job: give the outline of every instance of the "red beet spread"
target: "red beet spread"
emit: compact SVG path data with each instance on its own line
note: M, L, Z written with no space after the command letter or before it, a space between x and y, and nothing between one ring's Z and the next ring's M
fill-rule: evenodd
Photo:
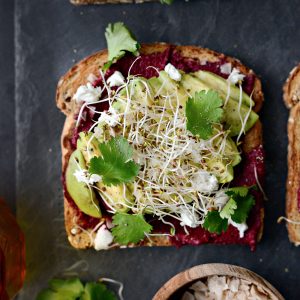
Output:
M108 78L114 71L118 70L126 77L131 66L130 74L135 75L139 75L148 78L158 75L157 70L163 70L166 64L170 62L177 68L187 72L193 72L199 70L206 70L226 78L229 76L220 72L220 66L227 62L225 57L216 62L211 63L201 64L198 60L182 57L173 47L169 47L164 52L145 55L141 55L139 59L129 54L125 56L113 65L106 74ZM179 246L188 244L193 245L197 245L206 243L225 244L248 244L253 251L256 246L258 234L261 227L261 209L263 206L263 200L262 193L258 191L253 191L256 201L255 205L251 212L247 222L249 228L246 232L244 238L240 238L238 230L234 227L230 225L227 231L219 235L210 233L201 227L195 228L188 228L189 235L185 233L184 229L176 220L172 219L172 223L176 226L176 235L170 238L174 245ZM235 178L232 186L251 186L256 184L255 168L259 182L263 184L265 171L264 162L264 154L263 147L259 146L243 156L242 164L235 168ZM89 228L93 227L97 224L98 219L86 215L80 211L67 191L65 181L63 176L64 193L71 206L76 210L80 225L84 228ZM80 125L74 132L72 140L72 144L75 149L76 143L80 131L87 131L93 123L93 115L86 109L85 116L81 121ZM157 220L150 220L154 232L161 233L170 232L170 227ZM243 90L249 95L252 91L254 86L255 76L251 74L245 77L243 85ZM100 86L102 83L101 78L95 81L94 86ZM103 104L96 109L108 109ZM298 197L300 208L300 190L299 188ZM103 205L100 198L100 205L103 210Z

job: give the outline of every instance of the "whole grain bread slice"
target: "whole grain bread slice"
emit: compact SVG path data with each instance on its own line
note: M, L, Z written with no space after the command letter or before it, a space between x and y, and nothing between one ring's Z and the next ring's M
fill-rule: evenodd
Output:
M75 5L88 5L109 4L120 4L137 3L152 2L157 2L160 0L70 0L71 3Z
M57 107L66 115L66 119L61 137L62 157L62 171L65 172L69 158L72 153L71 139L75 125L75 116L78 111L79 106L71 99L80 85L86 84L89 74L99 74L99 70L107 61L108 54L106 50L102 50L84 59L75 65L59 80L57 88L56 97ZM242 73L246 75L254 74L252 70L242 64L239 60L208 49L194 46L176 46L175 49L183 57L197 60L201 63L222 61L229 62ZM64 202L65 226L69 241L73 247L81 249L92 247L95 234L92 228L87 230L73 229L77 222L77 218L76 211L65 197ZM247 153L258 146L262 144L262 127L259 120L252 129L248 131L244 139L243 147L243 151ZM257 113L261 109L264 99L260 80L255 75L254 90L252 96L255 103L254 109ZM162 43L157 43L153 44L143 44L140 50L140 54L150 54L165 51L170 45ZM172 244L167 236L157 236L142 244L146 246L168 246ZM257 239L261 239L263 228L262 224ZM264 211L262 207L260 214L261 219L263 222L264 215ZM135 245L129 245L130 248Z
M286 214L288 219L294 222L300 222L300 214L298 200L298 195L300 187L300 64L292 70L283 88L283 96L285 104L290 110L287 128L288 134L288 173L286 187ZM300 225L291 223L287 223L288 232L290 241L294 243L296 246L300 245Z

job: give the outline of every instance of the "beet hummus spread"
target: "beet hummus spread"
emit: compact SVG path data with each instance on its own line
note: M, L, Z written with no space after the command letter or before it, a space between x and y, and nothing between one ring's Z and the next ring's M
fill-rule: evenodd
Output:
M226 79L230 75L220 71L221 67L227 63L226 57L221 57L219 61L200 64L198 60L184 57L174 48L170 46L165 51L146 55L142 54L137 61L135 55L127 54L112 65L105 74L106 79L110 77L116 71L121 72L126 79L130 67L130 74L135 75L142 76L147 79L158 76L158 71L164 70L165 66L170 63L176 68L187 73L195 72L201 70L208 71ZM255 204L252 208L247 221L248 228L245 232L244 236L240 237L239 231L236 227L229 225L227 230L219 234L212 233L200 226L193 228L180 226L180 222L174 219L168 219L175 227L175 234L169 237L173 245L180 246L187 244L197 245L206 243L225 244L242 244L249 245L252 250L254 250L262 227L262 219L263 197L262 192L258 189L252 189L250 193L255 197ZM248 153L243 153L241 163L234 167L234 173L233 186L243 186L252 187L258 183L263 184L265 172L264 159L265 156L262 144ZM79 219L79 225L84 228L90 228L95 226L100 220L81 212L69 194L66 187L65 176L63 176L63 180L65 197L76 211ZM91 110L85 109L78 127L75 130L71 142L75 150L77 141L80 132L89 130L94 123L94 114ZM153 233L169 233L170 227L156 219L153 221L150 215L146 218L153 227ZM254 87L255 75L249 74L243 80L242 85L243 91L250 95ZM97 195L103 215L110 217L105 204ZM107 110L109 105L106 102L95 105L97 110ZM103 84L101 77L93 82L93 87L101 87ZM300 188L298 194L298 203L300 208Z

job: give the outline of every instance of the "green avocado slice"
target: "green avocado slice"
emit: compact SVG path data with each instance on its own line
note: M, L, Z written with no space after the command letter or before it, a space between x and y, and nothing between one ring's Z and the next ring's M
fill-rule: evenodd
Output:
M115 209L120 212L126 212L129 210L128 205L132 204L134 198L132 194L129 190L127 185L109 186L105 186L101 181L96 183L97 188L98 186L98 191L97 191L104 200ZM90 158L94 156L99 156L101 155L96 138L93 138L89 144L89 151L93 156L89 157L87 149L88 141L92 138L92 133L81 132L78 139L77 144L77 148L80 149L84 160L89 163Z
M248 106L241 103L240 112L239 109L239 102L230 98L229 99L225 107L223 107L224 113L225 128L230 130L230 136L236 136L240 133L242 126L240 115L243 121L244 120L250 109ZM195 92L198 92L202 90L208 91L210 88L207 83L192 75L188 74L184 74L182 77L181 83L187 92L194 96ZM255 123L259 117L255 112L251 110L244 129L246 133ZM224 103L226 98L221 93L220 95ZM219 76L213 74L212 78Z
M242 103L239 111L239 103L235 101L228 101L227 105L223 108L224 110L224 114L225 128L230 130L230 136L237 136L240 132L242 128L242 125L240 117L240 115L243 121L249 112L249 107L248 107L244 105ZM246 132L255 124L259 117L254 111L251 111L248 118L244 128L245 133Z
M220 93L220 95L226 98L228 91L228 82L223 78L222 77L210 72L201 70L194 73L195 76L207 84L210 88L214 89ZM238 102L239 102L240 96L240 88L232 84L230 86L230 98ZM250 102L252 106L254 106L254 102L243 90L242 93L242 103L247 106L250 107Z
M93 190L88 188L86 184L82 182L78 182L74 174L77 169L78 171L78 166L83 169L87 168L86 167L84 158L80 150L76 149L72 154L69 161L66 172L66 187L68 192L80 210L86 214L93 217L97 218L101 218L102 215L100 210L98 201L95 194Z

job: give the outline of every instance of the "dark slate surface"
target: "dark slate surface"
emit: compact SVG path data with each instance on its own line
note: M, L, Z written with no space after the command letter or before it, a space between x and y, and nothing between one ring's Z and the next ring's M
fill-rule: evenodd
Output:
M2 0L0 3L0 72L1 76L0 81L0 111L1 109L0 125L0 197L3 197L7 202L13 211L15 210L15 143L14 139L15 133L14 106L14 43L13 32L14 28L13 23L14 1L8 0Z
M185 2L179 0L169 7L156 4L77 7L70 5L67 0L37 0L25 1L17 0L15 16L16 50L16 116L17 164L16 168L17 192L17 214L27 238L27 282L18 299L32 299L51 277L79 260L86 261L89 265L88 277L96 279L101 276L112 277L125 283L125 299L151 299L157 289L173 275L192 266L203 263L216 262L232 263L249 268L263 276L278 288L287 299L300 299L299 279L300 275L299 260L299 251L289 243L285 226L276 224L277 218L284 214L284 204L286 169L286 131L287 113L282 101L282 85L289 71L299 59L300 37L299 1L244 1L236 0L220 1L204 0ZM262 115L264 127L268 174L266 188L269 200L266 204L266 221L264 237L256 252L251 252L247 247L206 245L201 247L128 249L103 252L87 251L77 251L69 246L64 231L62 193L60 181L60 152L59 139L65 117L56 109L54 100L57 80L75 62L89 54L105 47L104 32L107 22L125 21L135 33L139 41L147 42L162 41L174 43L201 45L237 57L256 71L262 78L266 101ZM12 131L12 114L1 119L1 136L9 131L2 124L8 122ZM13 160L6 161L1 152L1 169L13 164ZM10 179L6 178L5 191L14 192ZM8 101L1 93L1 103L7 105ZM7 98L12 97L9 83ZM4 76L4 81L12 82Z

